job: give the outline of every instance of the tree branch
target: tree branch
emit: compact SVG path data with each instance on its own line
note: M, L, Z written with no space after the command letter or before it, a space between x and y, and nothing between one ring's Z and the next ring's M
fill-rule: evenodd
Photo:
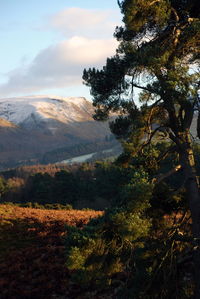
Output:
M152 183L157 184L159 183L168 177L177 172L180 170L181 170L182 166L180 165L178 165L166 173L164 174L159 175L157 178L153 178Z
M175 17L176 22L179 22L179 17L176 10L172 7L171 6L171 11L172 11Z
M159 162L167 157L169 153L175 152L177 148L175 147L177 146L171 146L170 148L161 155L159 156L157 162Z
M150 135L147 141L143 143L140 149L140 151L146 146L150 144L151 141L154 136L161 128L165 128L165 126L161 126L157 127L154 131L149 134Z
M155 90L147 88L148 87L138 85L134 83L132 83L132 87L133 86L140 89L147 91L151 93L154 93L159 95Z
M160 2L160 0L156 0L152 1L149 5L150 6L154 5L156 3Z
M169 136L169 137L176 145L180 147L181 145L179 140L175 135L174 136L172 132L168 132Z
M158 105L156 104L159 104L162 100L162 98L160 98L160 99L153 103L150 107L152 108L156 106Z

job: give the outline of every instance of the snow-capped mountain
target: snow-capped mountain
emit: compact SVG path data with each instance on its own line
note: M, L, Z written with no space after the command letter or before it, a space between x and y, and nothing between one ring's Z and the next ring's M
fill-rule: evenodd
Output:
M77 98L69 97L67 98L55 96L27 96L25 97L0 99L0 117L14 123L18 125L23 124L32 120L39 122L41 121L56 120L66 124L72 122L80 122L88 120L92 120L92 115L94 111L91 103L82 97Z
M11 159L16 160L38 159L47 152L64 147L71 147L82 144L103 140L110 135L108 123L97 122L93 120L94 109L91 102L82 97L69 97L49 96L45 95L43 96L31 96L12 98L8 98L0 99L0 164Z

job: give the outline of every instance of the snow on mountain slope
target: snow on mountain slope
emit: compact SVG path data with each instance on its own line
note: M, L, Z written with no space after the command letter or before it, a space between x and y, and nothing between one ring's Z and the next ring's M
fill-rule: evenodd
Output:
M92 120L92 115L94 111L92 105L92 103L81 97L77 98L73 97L63 98L65 97L51 96L45 95L43 96L30 96L14 98L10 98L0 99L0 118L7 120L16 124L21 124L31 119L38 122L43 121L47 121L50 119L56 120L63 123L78 122L84 121L88 120L88 121Z
M30 160L34 160L37 163L42 160L46 153L53 151L57 154L58 149L65 148L69 149L70 155L73 154L72 147L80 148L85 153L84 145L90 143L105 142L106 138L111 135L108 122L97 122L91 117L94 113L94 108L91 102L82 97L62 97L56 96L40 95L38 96L31 96L0 99L0 167L13 167L13 165L18 165L18 162L23 163L29 163ZM81 155L81 150L79 150Z

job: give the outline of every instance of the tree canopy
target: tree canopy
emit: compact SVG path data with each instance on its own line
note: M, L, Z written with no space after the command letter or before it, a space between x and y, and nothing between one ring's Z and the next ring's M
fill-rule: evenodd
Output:
M113 57L107 59L106 65L100 70L93 68L83 71L83 80L90 89L94 105L96 107L95 120L106 120L110 113L117 112L117 117L111 124L111 131L123 142L126 158L130 161L135 155L145 156L145 149L154 139L167 142L167 146L160 157L156 157L157 163L170 154L173 154L177 165L166 174L153 179L154 185L170 174L181 171L183 175L182 184L185 188L192 218L194 248L193 252L196 278L196 291L195 298L200 298L200 205L199 184L196 172L196 164L193 152L193 139L200 138L200 113L199 104L200 76L199 72L200 62L200 7L198 1L193 0L125 0L118 1L123 17L124 25L116 28L115 35L119 43L116 53ZM198 117L195 137L191 137L190 129L193 119ZM135 91L136 89L140 91L138 104ZM152 157L146 155L148 160Z

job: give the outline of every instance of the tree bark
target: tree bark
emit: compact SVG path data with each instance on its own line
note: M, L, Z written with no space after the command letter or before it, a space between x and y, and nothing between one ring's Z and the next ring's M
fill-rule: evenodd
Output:
M180 163L184 172L185 176L185 185L187 197L191 213L192 221L192 229L194 246L193 253L194 268L195 282L195 294L194 299L200 299L200 201L199 184L196 172L194 156L191 144L190 134L191 133L187 132L184 137L184 141L179 152Z

